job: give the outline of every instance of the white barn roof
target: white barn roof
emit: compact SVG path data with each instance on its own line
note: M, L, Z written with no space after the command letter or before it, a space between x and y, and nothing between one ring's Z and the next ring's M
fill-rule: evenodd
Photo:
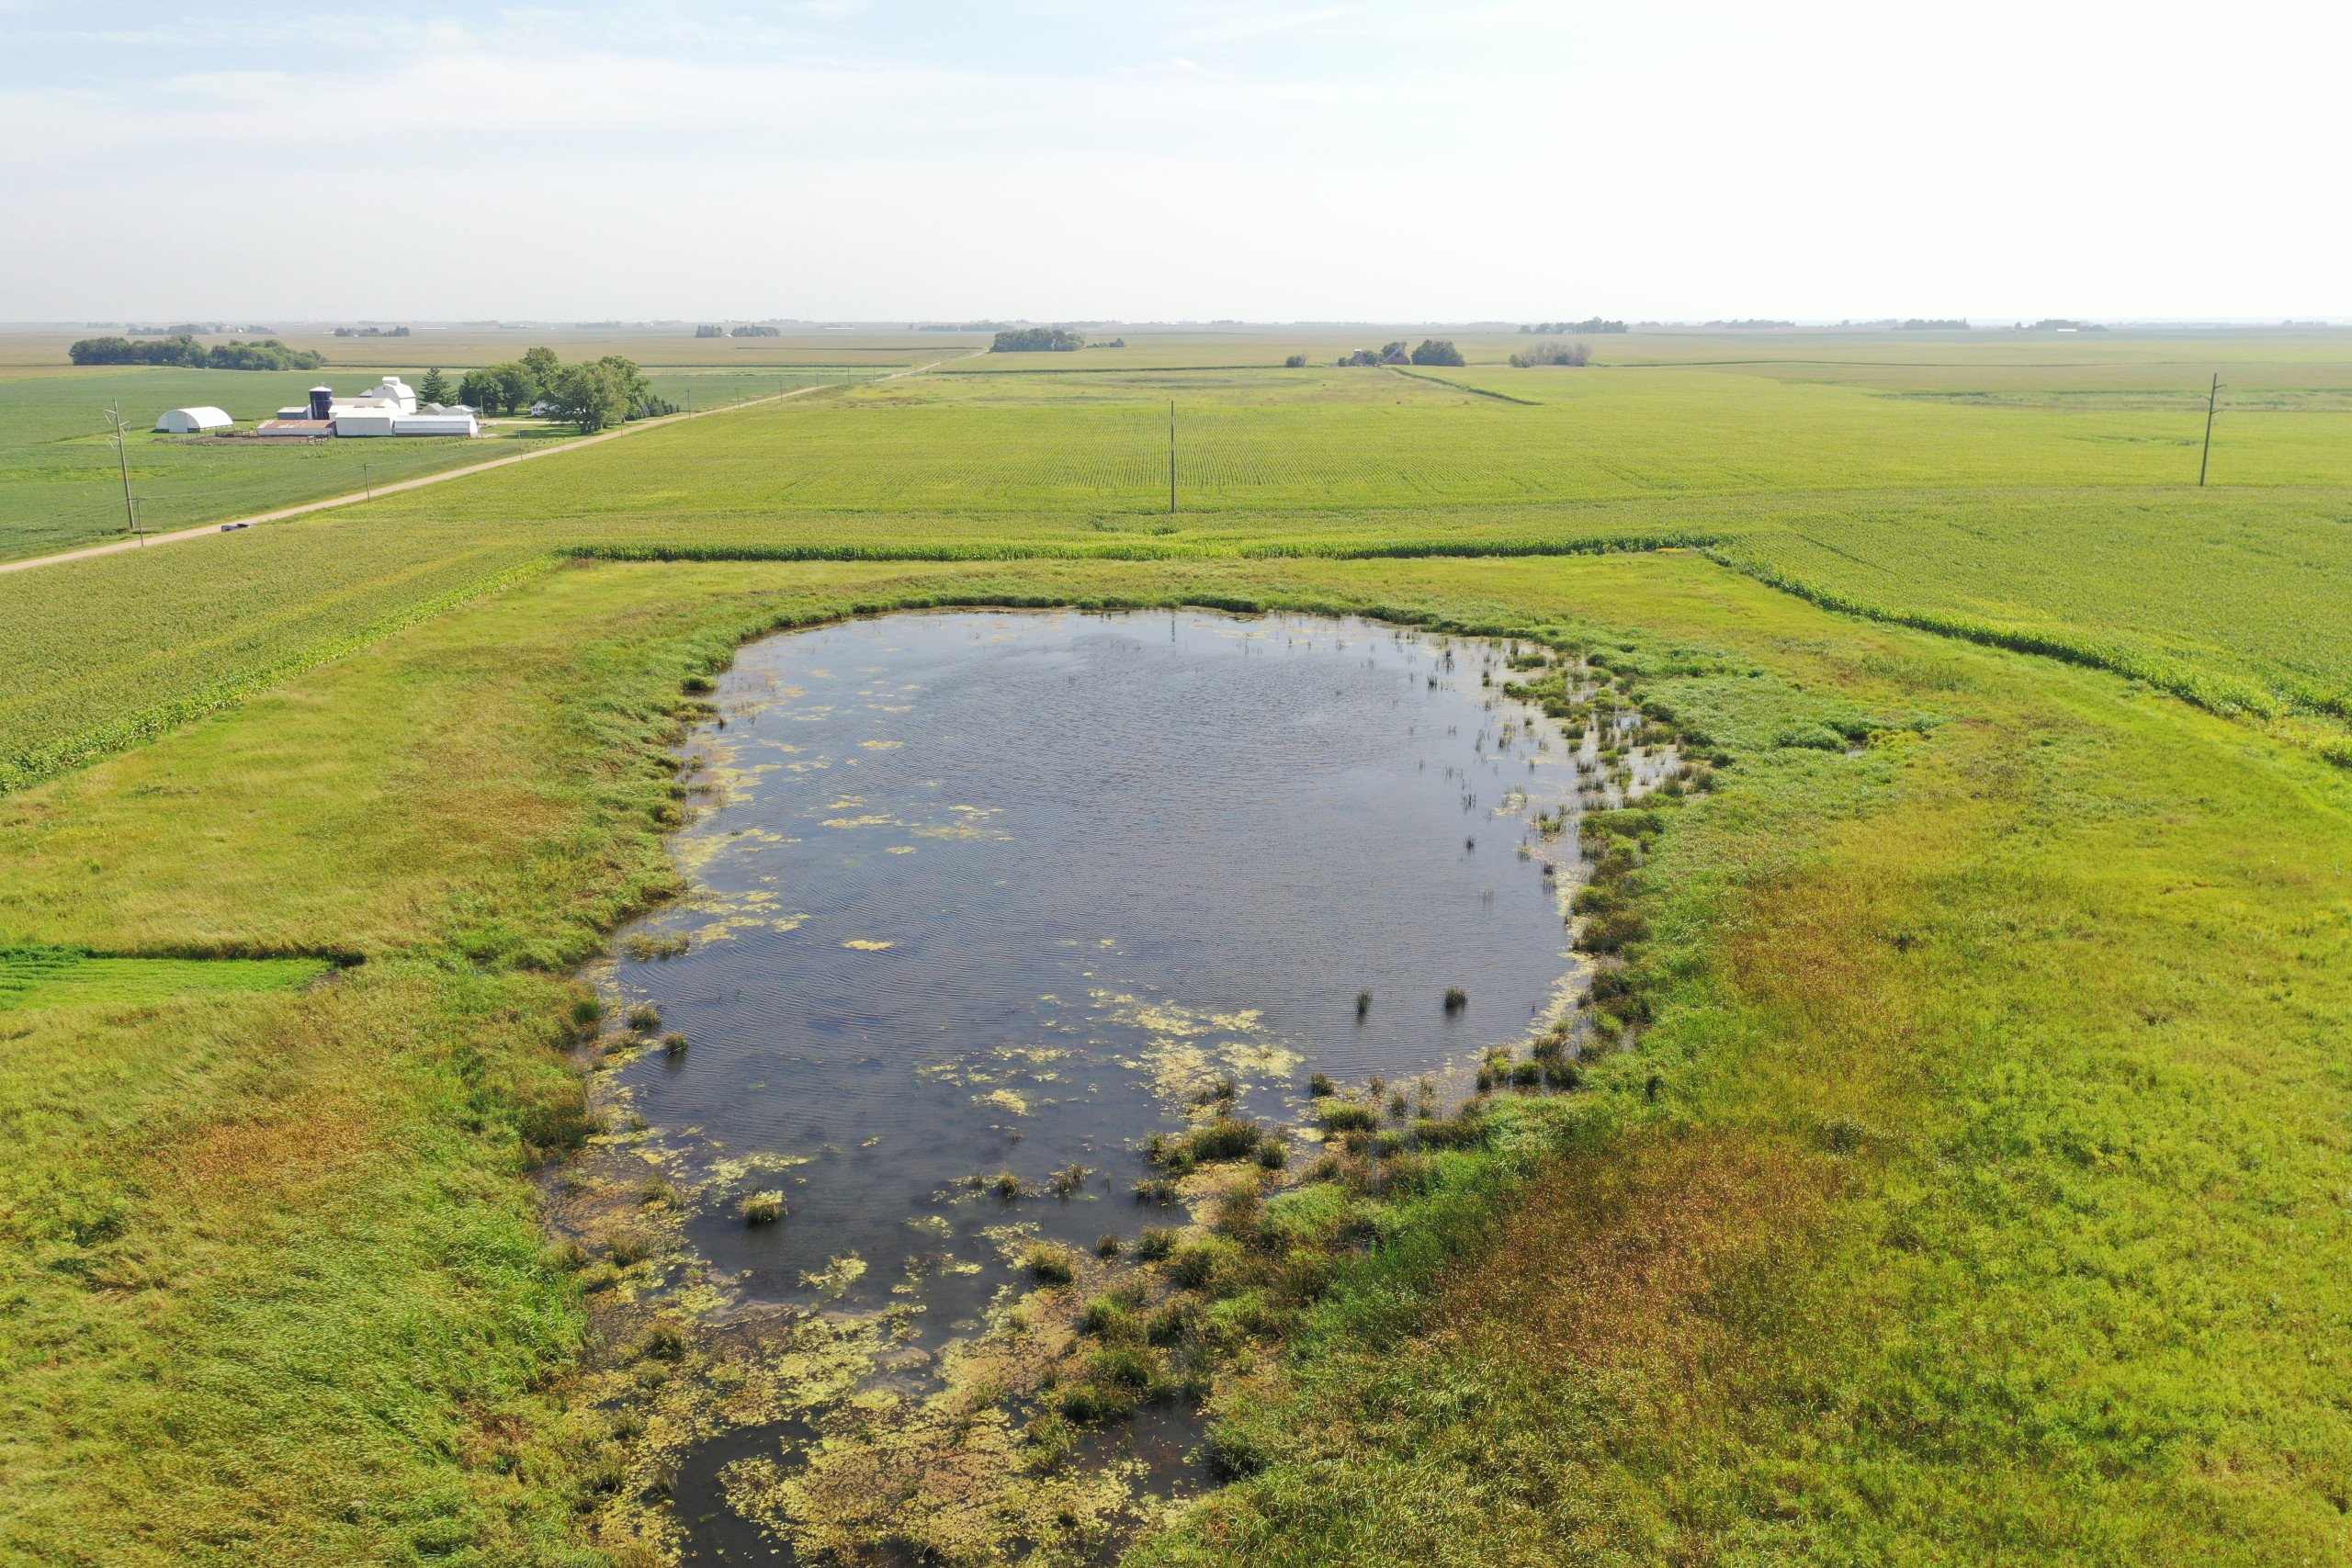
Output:
M153 428L157 433L191 434L207 430L229 428L235 423L224 411L217 407L206 406L168 410L159 417Z

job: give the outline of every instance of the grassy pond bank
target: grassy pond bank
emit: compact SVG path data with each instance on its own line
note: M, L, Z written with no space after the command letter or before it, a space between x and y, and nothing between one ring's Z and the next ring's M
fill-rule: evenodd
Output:
M672 843L685 893L625 931L592 976L604 1000L595 1098L607 1132L551 1192L557 1223L594 1264L614 1342L680 1355L688 1337L729 1344L734 1371L670 1385L671 1425L638 1445L652 1484L623 1491L673 1501L643 1522L698 1562L763 1558L778 1540L869 1554L893 1542L970 1562L1024 1547L1077 1562L1214 1479L1217 1465L1198 1416L1264 1308L1221 1324L1185 1291L1238 1242L1295 1273L1329 1274L1337 1213L1317 1185L1385 1189L1435 1148L1475 1141L1455 1111L1517 1069L1532 1088L1569 1085L1592 1035L1571 1021L1590 963L1569 950L1581 815L1696 776L1638 709L1601 694L1612 677L1532 644L1469 639L1363 621L1170 612L944 613L858 620L752 643L719 675L679 761L691 813Z

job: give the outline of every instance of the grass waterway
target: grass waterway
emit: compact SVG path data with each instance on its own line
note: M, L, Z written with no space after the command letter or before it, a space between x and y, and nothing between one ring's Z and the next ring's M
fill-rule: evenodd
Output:
M1031 1235L1086 1247L1182 1218L1136 1192L1150 1174L1144 1141L1231 1080L1240 1113L1280 1124L1305 1119L1311 1075L1411 1089L1424 1077L1450 1101L1483 1049L1518 1041L1560 1009L1570 967L1560 896L1576 856L1573 829L1547 840L1535 819L1576 807L1577 771L1556 726L1502 695L1502 649L1362 623L1186 613L952 614L858 621L751 646L718 685L718 719L690 741L688 776L709 793L674 846L692 893L621 936L609 984L646 1033L665 1035L612 1079L684 1196L685 1235L737 1314L784 1304L899 1314L916 1372L944 1340L979 1332L988 1303L1015 1283L1005 1252ZM706 1545L750 1539L709 1506L692 1456L680 1479L684 1521ZM747 1224L746 1203L780 1194L781 1220Z

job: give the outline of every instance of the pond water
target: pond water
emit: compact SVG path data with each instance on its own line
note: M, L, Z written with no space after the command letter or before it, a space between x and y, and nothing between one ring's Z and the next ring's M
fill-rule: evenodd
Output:
M691 1184L688 1238L740 1301L918 1305L922 1342L966 1331L1009 1277L994 1232L1012 1223L1081 1245L1182 1218L1135 1196L1148 1133L1181 1124L1191 1099L1230 1077L1243 1114L1275 1122L1303 1118L1312 1072L1349 1084L1461 1075L1487 1046L1517 1043L1563 1007L1570 968L1562 904L1576 839L1544 839L1533 819L1577 805L1577 767L1555 726L1502 695L1500 649L1364 623L1182 613L892 615L779 637L743 649L714 697L721 717L690 742L688 780L709 790L674 845L693 893L624 934L614 983L625 1002L651 1001L685 1049L649 1052L617 1070L629 1098ZM742 1202L756 1191L782 1194L782 1220L747 1225Z

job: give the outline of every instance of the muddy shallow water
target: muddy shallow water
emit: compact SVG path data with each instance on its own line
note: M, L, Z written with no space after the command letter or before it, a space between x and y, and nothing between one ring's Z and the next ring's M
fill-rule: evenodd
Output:
M1179 1124L1191 1097L1230 1077L1245 1115L1295 1122L1317 1071L1347 1084L1459 1075L1485 1047L1517 1042L1562 1006L1570 963L1560 906L1575 835L1544 840L1532 819L1576 802L1576 771L1556 728L1503 696L1499 649L1361 623L1185 612L1103 616L1080 613L906 615L779 637L743 650L714 697L723 720L693 738L689 780L709 790L674 845L694 893L623 934L611 984L624 1004L651 1001L685 1049L649 1052L617 1070L618 1086L689 1190L687 1236L733 1300L910 1311L918 1346L965 1331L1009 1278L1000 1243L1009 1224L1080 1244L1182 1218L1134 1196L1148 1133ZM780 1223L746 1225L742 1201L758 1191L783 1195Z

